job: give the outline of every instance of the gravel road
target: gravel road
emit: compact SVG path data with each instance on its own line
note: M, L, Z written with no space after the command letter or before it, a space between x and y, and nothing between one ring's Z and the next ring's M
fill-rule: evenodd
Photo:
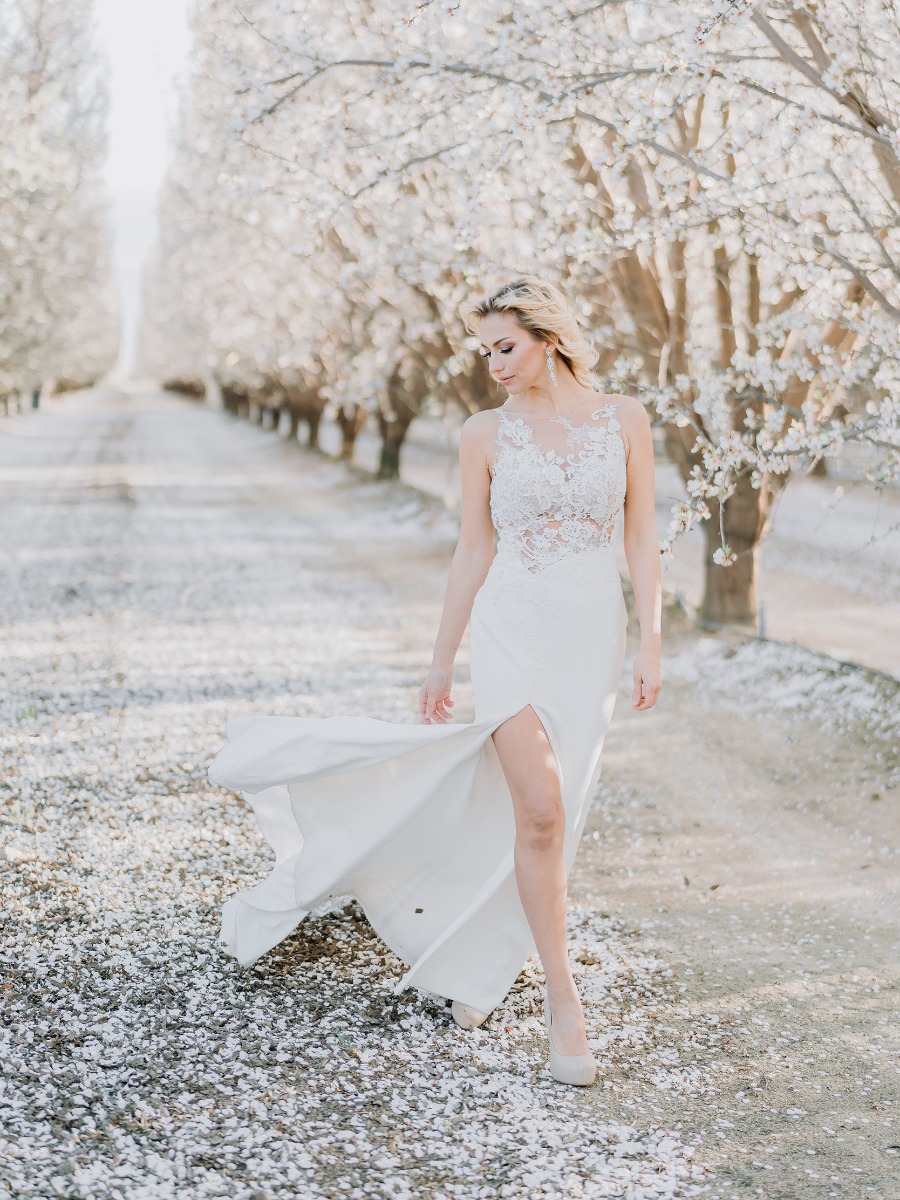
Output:
M586 1091L558 1086L546 1072L538 964L531 960L502 1008L471 1035L452 1024L444 997L390 991L404 967L379 941L349 896L316 914L252 970L240 970L216 945L221 900L265 873L267 856L247 806L205 779L228 715L359 713L413 723L457 526L441 503L404 485L385 484L209 409L156 393L93 391L0 425L1 740L5 768L0 784L3 1004L0 1028L0 1198L249 1198L652 1197L897 1200L900 1136L897 1126L897 684L801 649L731 637L698 637L675 607L667 607L663 698L649 715L627 705L635 620L600 785L572 878L570 937L602 1082ZM473 716L464 645L458 662L456 720Z

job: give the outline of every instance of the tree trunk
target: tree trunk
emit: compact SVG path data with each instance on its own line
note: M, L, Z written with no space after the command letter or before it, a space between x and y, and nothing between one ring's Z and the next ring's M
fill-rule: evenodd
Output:
M759 488L752 487L749 474L739 478L734 491L724 503L721 520L725 543L738 558L729 566L721 566L714 562L713 555L721 545L719 504L713 499L709 500L710 517L702 523L705 540L704 569L704 596L698 612L699 619L715 624L738 623L755 623L758 616L757 582L759 567L759 551L773 497L788 481L785 477L766 477ZM667 453L685 480L689 479L691 468L701 457L691 450L696 436L694 430L668 423L664 426Z
M408 418L396 415L393 420L387 420L383 413L379 413L378 418L382 442L377 479L399 479L400 456L403 443L413 418L411 414Z
M338 412L336 420L340 430L342 439L338 456L340 460L351 461L354 454L356 439L364 424L367 415L365 410L357 407L349 410L343 406Z
M224 409L236 417L248 416L249 394L242 388L220 382L219 387L221 394Z
M319 430L322 414L320 410L310 409L305 415L306 422L308 427L308 434L306 445L310 448L319 450Z
M707 526L704 530L706 539L705 566L705 591L698 615L701 620L717 625L729 623L755 625L758 618L757 584L759 545L755 545L728 567L720 566L713 561L712 555L720 544L717 528ZM726 519L726 538L728 538L728 524Z
M413 372L403 373L403 363L398 363L386 388L385 401L379 408L377 415L382 445L377 479L399 479L400 454L408 429L418 412L407 401L407 397L412 396L419 400L418 392L424 393L423 380Z
M769 494L765 487L753 488L748 474L739 478L735 490L722 507L721 522L725 543L737 557L730 566L720 566L713 561L714 552L721 547L719 503L709 501L711 516L703 526L706 539L705 560L705 592L698 614L701 619L714 623L755 624L758 618L757 582L759 566L760 542L769 505Z

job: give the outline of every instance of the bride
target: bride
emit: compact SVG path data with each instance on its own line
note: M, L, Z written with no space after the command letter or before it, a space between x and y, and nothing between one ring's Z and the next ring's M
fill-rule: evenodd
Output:
M419 694L420 725L349 716L232 718L227 724L228 741L208 769L213 782L244 793L277 857L269 877L228 900L223 909L222 945L247 966L290 933L312 908L333 896L356 896L377 933L409 967L393 991L414 986L452 1000L453 1019L467 1030L482 1025L512 986L528 956L537 951L545 974L544 1008L551 1075L565 1084L590 1085L597 1075L566 945L567 881L599 776L602 745L616 701L625 650L626 612L614 546L620 519L640 630L631 699L635 711L649 711L660 695L661 584L654 510L654 460L649 419L638 399L593 391L590 372L597 358L557 288L528 275L460 308L467 330L479 337L489 372L509 393L505 404L470 416L460 433L461 523L430 668ZM453 663L468 624L475 713L471 725L451 721Z

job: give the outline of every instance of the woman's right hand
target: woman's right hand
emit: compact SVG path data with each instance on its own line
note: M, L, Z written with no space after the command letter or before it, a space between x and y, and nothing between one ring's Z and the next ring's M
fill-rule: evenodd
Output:
M424 723L445 723L453 716L447 709L453 707L454 702L450 697L453 675L452 669L448 670L432 666L420 690L419 697L419 714Z

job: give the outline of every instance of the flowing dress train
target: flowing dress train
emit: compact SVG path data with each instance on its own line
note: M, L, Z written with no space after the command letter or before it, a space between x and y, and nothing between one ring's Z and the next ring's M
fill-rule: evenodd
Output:
M355 716L316 718L261 716L231 718L226 725L227 742L209 766L209 779L246 797L275 856L274 868L264 881L231 897L223 907L221 941L229 953L248 966L289 934L313 907L348 893L358 900L376 932L408 967L394 992L413 986L490 1011L503 999L535 947L517 890L513 857L515 830L512 800L491 735L504 721L530 705L542 723L554 753L565 810L564 866L570 871L599 774L602 744L614 710L625 649L626 611L615 551L615 536L625 497L626 454L614 403L605 403L578 427L565 418L523 420L499 409L490 488L491 515L498 535L497 551L471 609L470 669L475 705L473 723L409 724Z

